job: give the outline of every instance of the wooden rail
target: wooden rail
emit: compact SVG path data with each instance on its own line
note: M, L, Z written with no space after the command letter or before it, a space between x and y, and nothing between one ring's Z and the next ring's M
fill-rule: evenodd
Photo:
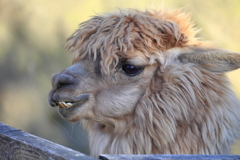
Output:
M14 128L6 125L2 123L0 123L0 160L95 160L95 159L89 156L85 155L81 153L55 143L49 141L30 134Z
M0 124L0 160L96 160L96 159L78 152L71 149L49 141L30 134L1 123ZM102 160L160 160L240 160L240 155L109 155L103 154L98 157Z
M100 159L103 160L240 160L240 155L106 155L102 154L104 155L100 155Z

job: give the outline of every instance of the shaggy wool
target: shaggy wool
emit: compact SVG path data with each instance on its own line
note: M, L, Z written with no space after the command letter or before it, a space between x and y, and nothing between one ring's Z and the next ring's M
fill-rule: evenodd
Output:
M230 88L229 82L225 72L239 68L240 57L235 53L210 47L210 43L196 37L197 31L190 19L190 15L179 10L175 11L157 11L121 10L120 12L98 15L80 24L79 29L68 39L66 48L73 54L73 64L86 60L96 64L100 70L99 74L103 80L98 82L98 86L114 86L119 80L123 85L125 81L132 84L142 81L135 88L130 85L124 85L119 93L114 92L109 89L95 98L100 100L98 105L103 107L96 107L92 112L92 117L80 120L89 133L91 155L97 157L101 154L230 154L230 145L234 143L239 134L240 126L240 104L234 93ZM114 75L116 67L125 59L135 59L131 62L150 68L151 72L143 71L141 80L137 76L129 78ZM144 92L138 92L141 88Z

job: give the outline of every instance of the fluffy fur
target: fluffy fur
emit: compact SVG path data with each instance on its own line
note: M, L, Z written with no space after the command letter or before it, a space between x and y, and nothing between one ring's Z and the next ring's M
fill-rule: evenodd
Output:
M97 158L99 154L230 154L230 146L239 135L240 123L240 109L238 100L229 86L228 80L223 72L239 68L240 56L235 54L229 58L230 52L216 49L209 49L208 44L195 37L197 31L193 26L188 15L180 11L149 11L127 10L116 13L112 13L95 16L80 25L79 29L68 39L66 48L73 52L73 65L86 59L95 63L99 67L101 80L98 81L98 91L95 95L95 101L100 100L95 104L96 108L92 109L92 115L87 118L81 118L83 125L89 132L91 155ZM147 66L140 77L133 77L127 78L122 75L115 74L117 68L123 59L134 59L134 64L141 63ZM207 53L202 56L187 57L180 57L180 55L188 55L193 52L197 54ZM124 84L119 91L109 89L119 83ZM98 96L100 88L106 88L111 86L106 90ZM231 66L225 61L235 65ZM223 69L218 69L220 65Z
M136 10L123 10L119 13L112 13L96 16L87 21L81 23L79 29L68 39L66 47L69 50L74 54L73 63L85 58L87 56L93 57L95 61L97 54L101 54L102 58L102 72L105 73L109 72L110 64L114 68L118 63L120 58L130 58L129 51L133 51L137 50L142 52L147 58L151 58L152 54L155 54L160 57L161 51L175 47L181 47L194 45L207 44L209 43L200 41L195 36L198 32L198 30L194 29L192 24L189 18L190 16L180 11L169 11L165 12L161 11L143 12Z

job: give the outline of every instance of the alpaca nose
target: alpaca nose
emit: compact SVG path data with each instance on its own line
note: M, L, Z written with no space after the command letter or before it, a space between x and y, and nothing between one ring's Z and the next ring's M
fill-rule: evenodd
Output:
M83 64L79 63L78 63L74 65L73 65L59 73L52 76L52 84L53 90L55 90L59 88L61 88L61 86L65 86L73 84L75 84L79 83L78 79L74 77L84 77L86 74L87 73Z

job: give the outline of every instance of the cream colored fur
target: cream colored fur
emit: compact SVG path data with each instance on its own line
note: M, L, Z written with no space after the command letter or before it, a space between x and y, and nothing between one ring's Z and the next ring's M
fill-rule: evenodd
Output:
M83 113L92 113L87 117L80 118L84 127L88 130L92 157L96 157L100 154L230 154L230 145L234 143L239 134L240 124L240 106L238 100L230 88L228 78L223 74L227 71L239 68L240 59L238 54L227 51L209 48L206 42L200 41L195 36L197 31L189 20L189 16L179 11L149 11L143 12L136 10L126 10L119 13L112 13L96 16L81 24L79 29L68 39L67 47L73 54L73 64L87 60L96 64L98 60L97 56L101 55L101 73L102 79L97 82L96 92L91 103L92 108L88 110L86 105ZM146 66L142 74L135 77L128 77L115 70L122 59L128 59L131 63ZM191 57L192 53L204 55Z

